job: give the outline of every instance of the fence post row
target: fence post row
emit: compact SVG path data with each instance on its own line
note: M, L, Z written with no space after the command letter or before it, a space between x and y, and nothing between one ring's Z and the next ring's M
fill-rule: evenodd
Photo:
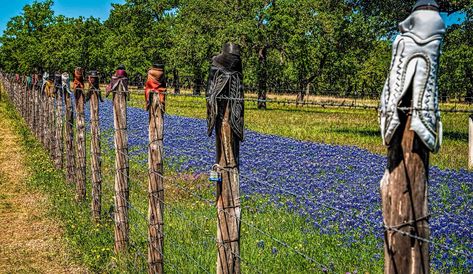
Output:
M86 99L90 101L90 119L91 141L91 158L92 192L92 212L93 218L96 223L100 222L101 208L102 184L101 165L102 167L101 154L100 134L99 119L99 100L103 101L101 97L99 85L99 79L97 71L91 71L88 77L89 89Z
M145 92L146 108L149 113L149 143L148 154L149 184L148 189L149 203L148 216L149 220L148 233L149 242L148 253L148 269L149 273L164 273L163 259L164 223L164 188L163 145L164 116L165 108L165 95L166 87L164 71L164 65L158 64L154 64L152 68L148 71L148 77L146 83Z
M128 244L129 238L128 208L129 192L129 168L128 145L127 119L128 80L125 67L121 65L116 71L112 78L110 83L107 87L107 96L113 91L113 99L114 121L115 134L114 138L115 146L115 154L116 158L115 163L115 197L114 195L115 210L114 218L115 224L115 252L120 253L125 252Z
M239 185L239 157L240 143L243 139L243 118L244 104L243 100L242 69L239 45L228 43L224 45L222 53L213 58L209 76L209 85L207 97L208 131L209 137L215 127L216 141L216 162L215 168L219 175L216 180L217 184L217 242L218 246L217 273L240 273L240 222L241 215Z
M381 131L384 143L388 146L388 165L381 183L382 206L385 229L384 238L385 246L384 273L430 273L429 250L428 243L424 241L429 239L430 235L427 193L427 184L429 168L429 152L437 152L440 146L441 135L441 126L438 108L438 96L436 84L439 55L439 49L444 31L444 24L438 12L438 5L433 1L418 1L414 7L413 12L405 21L400 24L401 32L393 47L402 47L404 51L393 51L392 68L381 98ZM411 37L429 37L426 43L421 43ZM437 28L428 33L423 25L427 23ZM409 62L413 63L414 69L406 70L411 67ZM437 131L427 130L433 128Z
M81 201L85 200L86 196L86 150L85 127L85 114L84 110L85 106L84 81L83 75L84 71L81 67L77 67L74 72L74 80L73 87L75 99L76 117L76 126L77 130L76 137L76 148L77 146L76 154L77 158L76 187L76 200Z

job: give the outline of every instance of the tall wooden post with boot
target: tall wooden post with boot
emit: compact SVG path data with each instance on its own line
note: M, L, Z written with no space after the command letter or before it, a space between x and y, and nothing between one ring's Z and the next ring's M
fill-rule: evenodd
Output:
M91 161L92 183L92 212L93 218L96 223L100 221L102 188L102 178L101 169L102 165L101 158L100 132L99 121L99 101L103 102L101 95L99 85L99 79L97 71L91 71L88 77L89 86L89 90L87 94L87 99L90 103L90 118L91 140Z
M76 153L77 164L76 168L76 201L83 201L86 196L86 149L85 126L85 114L84 110L85 106L85 92L83 72L83 68L77 67L74 72L74 80L73 87L75 99L76 116L76 128L77 126L76 144L77 148Z
M63 73L61 77L62 77L62 94L64 95L65 109L65 125L64 129L65 149L66 173L66 179L68 183L73 184L75 183L76 173L76 168L74 138L74 129L73 131L74 123L74 119L72 99L72 92L70 89L70 78L68 73Z
M62 82L62 78L60 73L56 73L54 83L55 81L55 121L56 119L55 127L55 140L56 142L54 158L55 162L56 169L62 170L64 165L63 156L64 147L63 138L63 103Z
M107 96L113 91L114 126L115 128L115 167L115 193L114 200L115 212L114 216L115 226L115 252L120 253L125 252L129 241L129 227L128 214L129 192L129 165L128 144L127 121L128 78L124 66L120 65L115 73L112 77L111 83L107 87Z
M399 25L401 33L394 42L392 68L382 94L381 103L381 131L384 144L388 146L388 163L381 185L382 206L385 229L385 253L385 273L430 273L428 240L430 235L428 206L427 201L427 184L429 172L429 153L438 151L441 144L442 128L438 106L437 75L440 47L445 28L443 21L439 14L437 2L431 0L418 0L411 15Z
M149 113L149 140L148 157L149 179L148 193L149 199L148 219L149 217L148 232L149 243L148 252L148 273L163 273L164 269L163 261L164 219L164 191L163 144L164 113L165 109L165 96L166 86L164 72L164 65L156 64L148 71L148 76L145 88L145 93L146 107Z
M208 133L210 137L215 127L216 143L216 170L220 175L217 181L217 240L218 244L217 273L240 273L240 220L241 216L239 170L239 159L240 143L243 139L244 123L244 115L242 63L240 57L240 47L232 43L224 44L222 53L213 58L209 76L209 85L207 91Z

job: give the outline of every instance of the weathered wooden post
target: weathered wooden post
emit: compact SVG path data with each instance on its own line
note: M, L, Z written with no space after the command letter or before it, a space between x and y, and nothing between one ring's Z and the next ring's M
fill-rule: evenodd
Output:
M39 96L38 98L39 91L39 87L40 81L39 76L36 72L33 76L33 101L32 116L33 122L32 120L33 126L33 131L37 139L38 137L39 139L38 132L38 114Z
M469 118L469 163L468 165L470 170L473 170L473 115L470 115Z
M36 129L36 133L38 136L38 138L43 145L44 133L43 129L44 121L44 114L43 116L44 111L44 107L43 103L44 97L44 86L46 82L46 79L44 79L43 75L40 74L38 77L38 106L37 115L38 113L38 121Z
M102 164L101 159L100 131L99 122L99 101L103 101L101 97L99 86L99 79L97 71L91 71L88 77L89 87L89 91L86 98L90 101L90 117L91 139L91 161L92 183L92 217L97 224L100 220L101 210L101 198L102 192L101 187L102 181L101 168Z
M213 57L209 78L207 93L208 133L210 137L215 127L216 137L216 157L217 163L216 168L219 173L217 184L217 213L218 217L217 234L218 248L217 273L240 273L240 223L241 213L239 188L239 157L240 143L243 139L244 123L244 112L242 63L240 57L240 47L232 43L228 43L224 45L222 54Z
M30 128L30 130L33 130L33 112L34 104L33 106L34 100L34 90L33 79L34 75L29 75L29 86L27 100L27 116L28 124Z
M74 124L74 120L73 107L71 97L72 93L70 89L70 83L69 74L65 72L62 75L62 94L64 95L65 107L65 132L64 134L66 150L66 174L67 182L71 184L75 183L76 168L75 161L74 131L73 128Z
M55 139L56 143L55 148L55 165L57 169L62 170L64 165L63 156L64 147L63 142L63 104L62 81L62 76L60 73L56 73L54 82L55 86L55 121L56 119L55 128Z
M115 206L115 212L114 216L115 226L115 253L125 252L128 244L129 238L128 207L129 193L128 182L129 184L129 167L128 144L127 120L128 79L124 66L120 65L112 78L110 83L107 87L107 96L113 91L114 126L115 128L115 137L114 135L116 157L115 164L116 171L115 176L115 194L114 198Z
M86 197L86 150L85 127L85 114L84 110L85 106L84 81L83 74L83 68L77 67L74 72L74 80L73 87L75 99L76 117L76 126L77 130L76 135L76 146L77 148L76 153L77 157L76 182L76 201L83 201Z
M30 100L31 96L32 92L31 93L32 87L32 79L31 75L27 75L26 78L26 89L24 106L24 110L25 120L29 128L31 129L31 122L30 117L31 119L30 110L30 105L31 107Z
M44 148L48 150L49 150L50 134L50 119L49 110L50 106L49 101L49 95L52 94L51 88L52 89L54 84L51 78L49 73L45 73L43 76L43 95L42 93L43 98L42 107L43 107L42 111L43 121L43 126L42 124L43 130L42 139Z
M148 273L163 273L164 269L163 260L164 220L164 182L163 178L164 174L163 161L163 132L164 124L165 96L166 86L164 72L164 65L156 64L148 71L148 76L145 88L145 93L146 107L149 113L149 138L148 157L149 179L148 193L149 199L149 205L148 216L149 220L148 231L149 244L148 251Z
M429 153L438 151L441 145L442 129L438 107L437 74L440 47L445 28L443 21L439 14L437 2L430 0L420 0L416 4L411 15L399 25L401 33L394 42L393 56L390 73L382 94L381 103L381 131L384 144L388 146L388 163L381 185L382 206L385 229L384 241L385 273L430 273L428 243L424 239L429 239L430 234L427 198L427 186L429 167Z
M50 76L51 82L52 80L52 85L50 89L47 90L49 91L48 98L48 118L49 122L48 125L49 141L48 139L49 147L49 153L52 160L55 161L56 146L56 142L55 137L56 131L55 126L56 128L55 119L55 89L54 85L55 77L53 73L51 73Z

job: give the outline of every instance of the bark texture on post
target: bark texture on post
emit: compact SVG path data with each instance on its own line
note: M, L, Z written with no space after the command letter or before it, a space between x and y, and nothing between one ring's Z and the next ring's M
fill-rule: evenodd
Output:
M77 149L76 153L77 157L76 188L76 201L83 201L86 196L86 150L85 127L85 114L84 110L85 106L85 96L82 90L76 88L75 95L75 103L77 115L76 118L76 145Z
M81 201L85 200L86 196L86 155L85 122L85 114L84 110L85 106L85 101L83 71L81 68L76 68L74 75L74 92L75 98L76 120L76 148L77 146L76 154L77 158L76 175L76 201Z
M222 181L217 187L217 204L218 220L217 239L219 244L218 248L217 273L240 273L240 223L241 211L240 207L239 178L239 169L237 159L239 152L239 141L234 137L229 120L230 107L226 103L224 117L221 124L216 123L217 141L217 158L219 166L225 168L222 171Z
M90 110L91 143L91 161L92 183L92 212L93 218L96 223L100 222L101 208L102 182L101 165L102 167L101 156L100 129L99 124L99 102L100 98L99 81L98 77L96 73L89 76L89 82L90 88L89 92Z
M64 166L63 157L64 146L63 143L63 95L61 85L61 77L59 74L59 78L55 88L56 98L55 119L56 117L56 130L55 134L56 142L55 161L55 165L57 169L62 170Z
M470 115L469 120L469 163L468 165L470 170L473 170L473 115Z
M216 151L217 171L221 171L221 180L217 180L217 241L218 245L217 268L217 273L240 273L240 227L241 217L239 171L239 157L240 143L243 139L243 124L244 104L243 100L242 69L239 46L228 42L223 48L223 53L213 58L209 76L209 85L207 92L208 134L212 134L214 127L216 134Z
M388 150L388 166L389 176L384 178L381 184L381 189L383 216L384 223L386 227L385 236L385 273L429 273L429 251L428 243L415 239L406 234L413 235L429 240L430 232L428 220L427 187L429 160L429 150L414 132L409 129L412 116L404 117L405 121L398 129Z
M66 154L65 158L66 162L66 178L68 183L73 184L75 183L76 167L75 155L74 134L74 116L73 107L70 90L69 89L69 75L65 74L63 81L63 90L65 105L65 125L64 129L65 131L64 135L66 148L65 149Z
M145 96L147 108L149 112L149 142L148 155L149 183L148 187L149 203L148 216L149 220L148 231L149 244L148 249L148 273L163 273L164 269L163 258L164 254L163 250L164 232L164 188L163 147L164 112L165 100L164 94L158 94L165 91L166 87L163 81L164 77L163 65L154 65L152 69L148 72L148 78L146 84Z
M48 121L49 119L48 128L48 133L49 141L48 139L49 147L49 153L52 160L55 161L56 155L56 141L55 136L56 132L55 115L55 100L52 94L48 96ZM54 88L51 89L54 90Z
M44 137L44 130L46 121L45 118L46 109L45 108L45 102L44 87L40 87L40 90L38 96L38 102L39 100L38 109L38 125L37 129L38 135L40 141L44 148L45 143L44 142L45 138Z
M107 96L110 91L113 91L113 100L114 122L115 134L114 138L115 146L115 182L114 186L115 190L114 202L115 210L114 218L115 226L114 230L115 240L115 252L120 253L125 252L129 241L128 203L129 197L129 165L128 144L127 121L127 101L128 91L127 78L114 76L111 83L107 88ZM122 74L125 74L124 69ZM120 70L115 74L117 75Z

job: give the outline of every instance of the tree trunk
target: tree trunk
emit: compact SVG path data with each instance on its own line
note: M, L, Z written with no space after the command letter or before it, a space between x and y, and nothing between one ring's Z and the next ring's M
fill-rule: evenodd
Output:
M84 111L85 103L85 96L82 90L77 89L75 94L78 96L75 98L77 117L76 116L77 135L76 139L77 153L76 151L77 159L76 186L76 201L81 201L85 200L86 196L86 150L85 127L85 115Z
M301 79L300 78L299 83L297 98L296 103L297 105L302 104L303 104L304 100L305 93L304 88L305 90L305 80Z
M149 93L152 98L152 103L149 110L149 153L148 157L149 171L149 209L148 213L149 221L148 233L149 243L148 253L149 273L163 273L163 262L164 214L164 189L163 176L164 172L163 163L163 138L164 114L162 106L159 101L159 95L155 93Z
M223 120L216 122L216 130L217 160L220 167L224 168L222 171L222 181L217 186L217 212L218 217L217 236L218 246L217 273L222 273L226 274L233 273L240 273L240 217L241 217L239 185L239 162L238 164L240 144L238 139L234 134L231 128L230 119L230 106L226 100L222 106L225 110Z
M117 91L113 93L114 124L115 130L115 149L116 155L115 166L116 170L115 177L115 195L114 199L115 205L115 227L114 231L115 237L115 252L118 253L126 251L129 238L128 207L129 191L128 187L129 173L128 145L127 122L127 96L125 88L121 82Z
M429 161L429 151L422 141L410 128L411 116L402 115L401 124L395 134L388 150L388 169L381 183L383 217L386 228L384 236L385 246L384 250L385 258L384 273L429 273L429 244L406 235L409 234L429 240L430 232L428 221L427 190L427 185Z
M71 95L67 91L64 93L65 99L66 116L65 125L65 132L66 154L66 175L68 183L73 184L75 183L76 167L75 155L74 134L73 125L74 127L74 119L73 108L72 104Z
M193 95L199 95L201 94L202 82L202 78L201 73L200 71L196 71L194 76L194 80Z
M92 212L94 221L97 223L100 221L101 209L101 202L102 190L101 186L102 182L101 167L102 166L101 157L100 129L99 124L99 96L98 91L91 91L90 104L90 118L91 140L91 161L92 183Z
M259 52L259 59L257 72L258 92L258 109L266 109L267 89L267 80L266 63L267 47L263 47Z
M174 69L173 72L174 88L174 93L176 94L180 94L180 84L179 73L177 69Z

